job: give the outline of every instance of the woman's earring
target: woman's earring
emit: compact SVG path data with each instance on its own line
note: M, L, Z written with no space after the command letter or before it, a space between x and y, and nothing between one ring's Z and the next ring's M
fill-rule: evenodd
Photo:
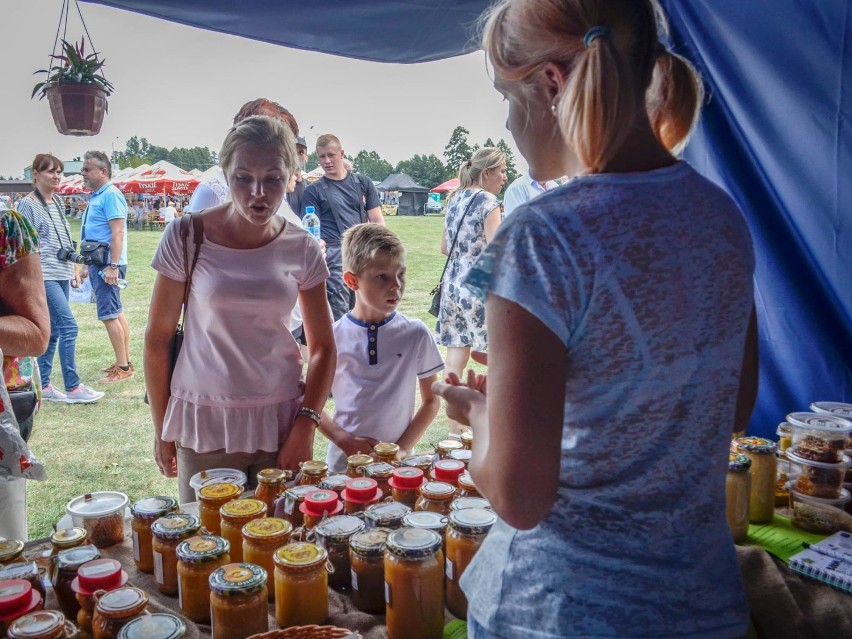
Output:
M554 116L556 116L557 112L557 107L555 103L552 103L550 106L551 111Z

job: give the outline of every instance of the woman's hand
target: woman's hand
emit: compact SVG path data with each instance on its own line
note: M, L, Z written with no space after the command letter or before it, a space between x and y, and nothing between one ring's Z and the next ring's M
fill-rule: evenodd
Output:
M176 446L174 442L164 441L159 438L155 438L154 449L155 460L162 475L166 477L177 477L177 459Z
M487 413L486 392L487 376L477 375L472 370L468 370L466 385L455 374L451 373L447 376L445 383L436 382L432 388L433 392L445 399L447 406L446 412L449 418L471 427L473 422L484 418Z
M77 289L81 284L80 272L78 266L79 265L74 264L72 277L70 280L70 284L71 288Z
M303 416L297 416L293 423L293 427L279 451L278 458L278 468L293 471L294 474L299 472L301 462L311 460L313 456L313 435L315 424L310 418Z

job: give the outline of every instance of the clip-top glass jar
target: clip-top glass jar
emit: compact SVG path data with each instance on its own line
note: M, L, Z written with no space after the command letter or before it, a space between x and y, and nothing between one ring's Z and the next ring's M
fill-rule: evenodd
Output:
M400 467L414 467L419 469L423 472L424 476L430 472L433 461L433 456L431 455L419 454L421 455L411 455L403 459L400 463Z
M274 468L269 468L259 471L256 476L257 480L257 487L255 491L254 498L259 500L266 504L268 513L274 512L274 504L277 498L282 494L285 489L285 482L290 481L293 477L292 471Z
M384 561L385 581L386 620L389 639L434 639L442 636L444 621L444 561L440 536L431 530L412 528L403 528L389 533L386 541L387 547Z
M268 595L266 587L267 579L266 571L259 566L248 563L232 563L215 570L210 576L209 581L211 593L210 601L211 617L211 634L213 639L242 639L258 633L268 632Z
M449 528L446 538L446 604L449 611L455 616L461 619L466 619L468 606L466 598L459 585L459 580L493 525L497 520L496 514L491 510L479 508L471 508L452 512L449 517Z
M349 538L354 534L364 529L366 524L358 517L349 515L341 515L323 520L314 530L318 544L326 550L331 568L329 578L329 585L336 589L347 589L351 586L349 556Z
M192 515L172 513L156 520L151 527L153 538L152 547L154 563L154 576L158 589L164 594L173 596L178 594L177 557L176 550L181 541L198 534L201 524L199 518Z
M356 478L362 476L364 467L370 464L374 461L371 455L361 453L357 453L347 457L347 464L346 475L351 478Z
M126 586L128 579L128 574L121 568L121 564L116 559L102 558L88 562L80 567L75 578L72 582L71 586L81 607L77 614L76 620L80 637L85 639L92 637L92 625L96 601L93 594L97 591L107 592Z
M179 605L182 614L196 623L210 623L210 597L209 576L217 569L230 563L230 544L226 539L213 535L193 536L179 543L176 549Z
M271 602L274 598L274 555L276 550L288 542L293 528L289 522L280 518L269 517L251 521L244 526L242 531L243 541L243 557L246 562L262 566L267 572L267 583L268 597Z
M393 464L395 462L400 450L399 445L395 443L379 442L373 447L373 457L376 462L384 462Z
M317 489L307 494L299 508L303 516L304 526L307 529L315 528L324 518L336 515L343 509L343 505L334 491Z
M349 541L352 591L352 601L358 609L369 614L384 614L385 610L384 593L384 554L386 538L390 531L383 528L374 528L353 534Z
M420 496L415 505L415 510L420 511L430 511L437 512L443 515L448 515L450 511L451 502L455 495L455 487L447 482L429 481L423 484L420 489Z
M747 540L749 523L750 474L751 461L745 454L730 452L728 470L726 477L726 517L735 543L741 543Z
M182 639L186 633L186 625L181 619L174 615L163 613L154 613L130 621L120 630L118 639Z
M198 492L199 499L198 510L201 524L210 534L221 535L221 520L220 509L224 504L237 499L243 494L243 488L235 484L220 482L203 485Z
M133 587L123 587L106 593L96 592L94 596L96 603L92 627L94 639L117 639L120 629L132 620L147 613L148 596L143 590Z
M230 543L230 556L233 563L243 562L242 551L242 529L244 525L253 520L265 517L267 513L267 507L263 501L256 499L241 499L228 502L220 508L221 522L221 536Z
M88 534L85 528L79 527L73 527L64 529L57 530L50 536L51 549L50 556L48 560L48 577L52 584L53 580L53 571L55 568L55 560L53 559L61 550L65 550L86 544Z
M274 557L275 565L275 619L280 628L315 624L322 625L328 617L328 573L326 567L328 555L325 549L315 544L306 542L296 542L285 545L277 550Z
M303 516L300 506L304 502L306 495L318 489L313 485L305 485L301 486L294 486L286 490L276 502L274 513L274 517L283 518L290 522L294 529L301 527L304 523Z
M751 487L749 503L749 522L755 524L763 524L768 523L772 520L774 513L775 488L777 469L776 444L770 440L758 437L742 437L734 440L734 445L738 451L746 455L751 461Z
M423 471L416 467L403 466L395 469L391 478L388 482L394 501L404 504L413 508L419 495L419 489L424 480L424 476Z
M154 569L153 561L151 524L157 519L176 510L177 502L174 498L165 496L158 496L142 499L134 503L131 508L132 521L131 526L131 532L133 548L133 558L138 571L152 574Z
M88 544L61 551L51 560L55 563L53 583L54 593L62 611L68 619L76 619L80 606L72 587L72 583L80 567L87 562L100 558L100 552L94 545Z
M397 529L403 526L403 520L406 515L412 512L412 508L402 503L392 501L379 503L370 506L364 513L364 518L367 528L374 528Z
M43 600L39 592L33 589L31 584L24 579L0 580L0 636L5 637L9 625L15 620L26 615L43 609Z
M322 461L312 460L304 461L299 463L300 469L295 480L295 485L312 485L317 486L324 478L328 473L328 464Z
M354 514L358 512L362 512L369 506L379 501L383 497L383 492L379 489L378 482L371 478L363 477L349 479L346 484L346 489L340 494L343 500L344 510L346 514Z
M332 490L337 493L338 497L342 500L341 495L346 486L346 482L351 478L346 475L347 474L339 473L337 474L327 475L319 485L318 487L323 490Z
M465 472L466 468L464 463L460 461L447 458L436 461L432 470L432 478L438 482L444 482L452 485L454 489L458 487L458 478Z
M75 627L67 620L61 612L50 610L41 610L22 616L11 623L7 631L7 639L77 639L78 634Z

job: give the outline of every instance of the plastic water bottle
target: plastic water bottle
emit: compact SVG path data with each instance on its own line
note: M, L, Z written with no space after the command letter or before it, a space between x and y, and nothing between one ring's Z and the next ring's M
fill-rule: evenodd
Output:
M320 220L315 211L315 207L311 206L307 206L305 215L302 219L303 228L314 237L318 242L321 238Z
M117 283L113 286L117 286L121 290L126 289L128 285L128 281L126 279L118 278ZM101 278L105 281L104 271L105 270L101 269L98 271Z

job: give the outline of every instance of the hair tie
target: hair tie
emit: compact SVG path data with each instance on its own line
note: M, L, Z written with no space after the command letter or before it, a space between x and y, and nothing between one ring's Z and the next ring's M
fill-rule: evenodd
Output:
M589 48L591 44L596 38L607 37L610 35L610 29L606 26L594 26L588 30L583 39L585 48Z

